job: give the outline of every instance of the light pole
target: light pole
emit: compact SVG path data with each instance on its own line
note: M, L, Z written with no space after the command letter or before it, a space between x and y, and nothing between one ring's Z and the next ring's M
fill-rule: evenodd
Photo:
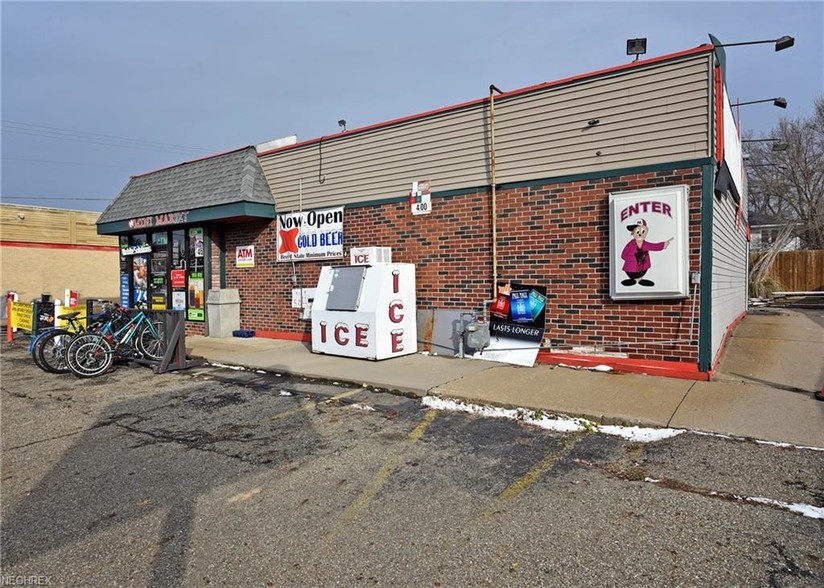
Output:
M785 35L777 39L754 41L731 43L721 43L714 37L710 35L713 45L717 47L727 47L749 45L774 43L776 52L792 47L794 44L794 37Z
M789 144L777 138L760 138L758 139L752 139L742 140L742 143L772 142L771 150L775 152L788 150Z
M775 106L783 109L787 109L788 101L782 97L776 97L774 98L764 99L744 102L736 101L736 117L738 128L739 139L740 139L741 127L740 106L764 103L771 103Z
M786 109L788 104L787 100L782 97L776 97L774 98L766 99L750 101L746 102L737 102L737 106L749 105L754 104L763 103L767 103L772 102L774 106L784 109Z

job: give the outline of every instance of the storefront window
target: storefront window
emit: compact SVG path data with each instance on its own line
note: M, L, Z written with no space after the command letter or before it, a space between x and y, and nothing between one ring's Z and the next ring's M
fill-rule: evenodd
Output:
M128 308L138 302L148 303L152 310L172 309L186 312L187 320L205 321L205 249L203 228L156 231L150 235L142 234L120 237L120 279L121 305Z
M171 306L173 310L177 310L186 311L186 248L185 231L181 229L172 232L172 252L170 275L171 297Z
M201 321L205 320L204 303L204 294L205 282L204 278L205 262L204 232L202 228L193 228L188 230L189 239L188 262L188 309L187 316L189 320Z
M155 310L163 310L167 308L168 285L168 276L169 244L168 231L152 233L151 276L151 308Z

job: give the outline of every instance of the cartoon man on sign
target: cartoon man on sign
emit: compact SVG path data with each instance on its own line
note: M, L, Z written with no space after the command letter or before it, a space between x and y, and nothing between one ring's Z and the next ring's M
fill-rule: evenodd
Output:
M632 286L637 283L646 287L655 286L654 282L648 279L642 279L650 268L651 264L649 251L660 251L668 248L673 239L655 243L645 241L649 230L647 222L640 218L626 228L632 233L632 238L623 249L621 257L624 261L622 269L629 277L620 283L625 286Z

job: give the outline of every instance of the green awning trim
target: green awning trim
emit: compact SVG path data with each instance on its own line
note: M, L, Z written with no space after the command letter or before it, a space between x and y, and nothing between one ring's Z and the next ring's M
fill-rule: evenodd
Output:
M240 217L246 217L272 219L276 218L276 212L273 206L267 204L246 202L234 203L202 208L188 211L185 225L201 224L225 220ZM111 235L124 234L139 231L151 231L155 229L171 228L178 225L160 225L156 227L143 227L136 229L129 227L129 220L124 220L97 224L97 233L101 235Z

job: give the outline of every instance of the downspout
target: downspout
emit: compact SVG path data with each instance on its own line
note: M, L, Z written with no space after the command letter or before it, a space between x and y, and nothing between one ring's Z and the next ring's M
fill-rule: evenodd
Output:
M497 296L497 215L496 162L495 137L494 92L501 94L504 93L493 84L489 85L490 107L490 142L491 156L490 160L491 164L491 206L492 228L491 240L492 242L492 297L494 300Z

